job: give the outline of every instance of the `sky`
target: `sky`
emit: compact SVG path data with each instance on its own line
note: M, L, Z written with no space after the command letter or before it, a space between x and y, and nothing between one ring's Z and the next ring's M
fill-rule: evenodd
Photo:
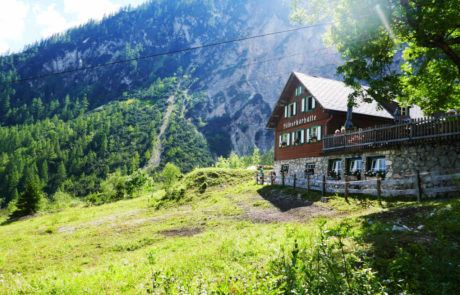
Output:
M16 52L21 51L26 45L45 38L75 26L86 23L90 19L100 20L105 15L116 11L122 7L130 5L135 7L147 0L1 0L0 19L0 54Z

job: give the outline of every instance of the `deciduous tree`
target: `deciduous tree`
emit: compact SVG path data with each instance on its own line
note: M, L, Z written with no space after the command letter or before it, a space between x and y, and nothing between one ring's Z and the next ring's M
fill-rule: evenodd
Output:
M460 107L460 9L460 0L332 0L328 1L318 0L292 0L293 11L292 16L293 20L300 22L333 21L325 36L327 43L335 45L345 62L336 71L343 76L344 82L354 88L355 92L350 97L352 103L357 97L366 100L374 99L381 102L398 99L405 104L418 104L428 113ZM370 86L367 92L361 90L359 85L364 82Z

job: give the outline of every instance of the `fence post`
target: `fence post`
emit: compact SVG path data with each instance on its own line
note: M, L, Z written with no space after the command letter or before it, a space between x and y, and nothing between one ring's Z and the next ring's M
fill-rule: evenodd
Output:
M310 176L308 173L307 178L307 193L311 192L310 191Z
M381 181L380 177L377 177L377 194L379 203L381 203Z
M326 196L326 177L327 176L323 175L322 180L322 196Z
M296 174L294 174L293 183L293 189L296 189Z
M265 183L265 176L263 171L261 171L261 184L264 185Z
M346 175L345 180L345 199L348 204L349 187L348 177Z
M282 174L282 186L285 186L285 175L283 171Z
M271 172L270 177L270 182L272 186L274 183L274 177L273 172Z
M422 188L420 175L419 171L416 171L415 180L416 187L415 188L417 192L417 201L420 202L421 202L422 192Z

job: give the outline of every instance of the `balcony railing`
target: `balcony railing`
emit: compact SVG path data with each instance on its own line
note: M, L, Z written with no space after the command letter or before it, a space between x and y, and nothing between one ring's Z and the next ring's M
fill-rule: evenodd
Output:
M383 147L391 145L412 143L414 142L453 139L460 139L460 115L447 115L438 117L428 117L415 119L408 122L400 122L393 125L388 125L335 135L329 135L324 137L323 144L323 148L324 152L345 151L350 151Z

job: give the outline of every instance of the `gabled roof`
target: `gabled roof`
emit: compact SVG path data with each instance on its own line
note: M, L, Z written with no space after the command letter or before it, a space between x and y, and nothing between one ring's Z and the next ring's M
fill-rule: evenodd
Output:
M280 118L280 112L279 108L283 108L287 102L287 100L282 98L288 95L286 92L289 84L295 76L312 95L323 108L325 110L347 112L348 97L353 91L350 87L339 81L307 75L302 73L293 72L290 77L273 111L267 124L267 128L275 128L277 119ZM360 114L393 119L393 115L383 107L378 108L379 104L373 100L371 103L360 102L358 105L353 107L353 114Z

